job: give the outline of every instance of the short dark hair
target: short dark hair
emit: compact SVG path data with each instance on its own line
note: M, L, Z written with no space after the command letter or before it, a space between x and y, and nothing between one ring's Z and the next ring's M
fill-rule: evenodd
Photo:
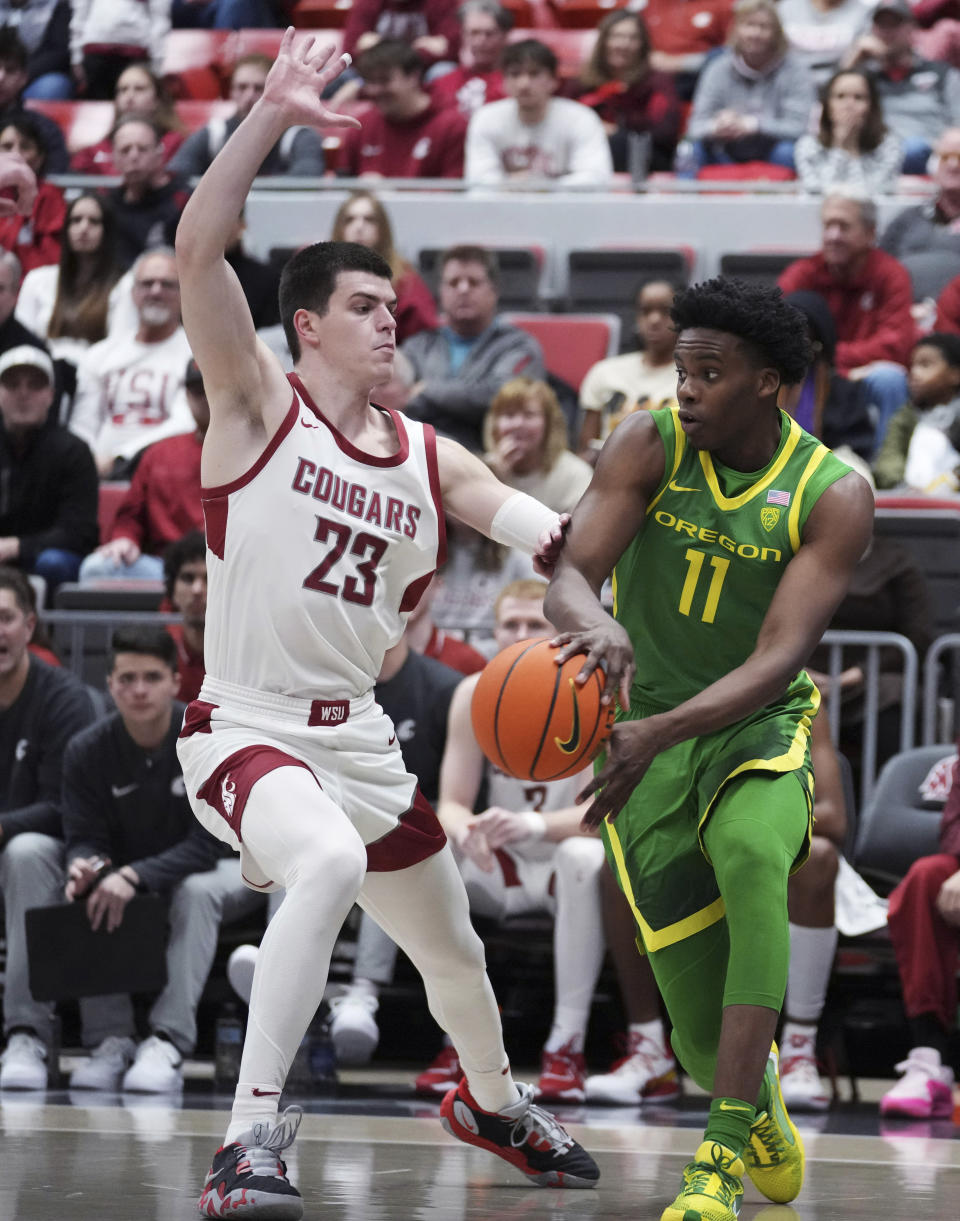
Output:
M423 76L424 62L410 44L398 39L383 39L359 56L356 66L358 72L365 80L371 77L383 77L398 69L406 75Z
M819 141L826 148L832 148L834 136L832 119L830 115L829 100L834 85L839 78L846 76L856 76L865 83L868 93L868 112L858 138L860 152L871 152L876 150L885 136L887 128L884 122L883 107L876 79L871 73L854 68L845 68L834 72L821 89L821 113L819 129Z
M0 64L11 65L18 70L26 71L28 67L29 53L27 48L14 28L4 25L0 30Z
M28 113L15 113L0 119L0 131L11 127L35 146L40 156L40 174L42 174L45 167L48 153L48 146L39 125L34 117Z
M0 590L9 590L13 595L17 606L24 615L35 614L37 609L35 593L25 574L18 569L3 564L0 568Z
M167 598L172 598L174 586L181 570L185 564L201 559L206 560L206 546L204 534L198 530L194 530L168 545L163 554L163 559L165 590Z
M689 287L675 295L671 316L678 333L691 328L705 328L734 335L750 348L763 364L775 368L785 384L797 384L803 381L813 356L804 315L784 301L782 292L778 287L759 283L748 283L735 278L717 277Z
M951 333L939 332L934 332L920 338L914 346L913 351L922 346L932 347L938 350L946 363L952 367L960 369L960 336Z
M308 246L294 254L283 267L279 289L279 304L281 321L293 361L299 360L301 353L299 339L293 323L294 314L301 308L310 310L321 316L326 313L339 273L349 271L362 271L388 280L392 278L389 264L377 253L357 243L325 241Z
M117 656L122 653L134 653L155 657L171 668L175 673L178 669L178 660L176 644L168 632L162 627L132 625L116 628L112 634L110 646L109 668L112 673L116 665Z
M452 261L456 261L468 263L478 263L482 265L493 286L499 286L499 265L495 253L489 249L478 245L470 244L461 244L445 249L442 253L440 259L440 268L441 276L447 264Z
M525 39L506 45L501 57L501 69L505 73L512 68L519 68L529 64L546 70L555 78L558 74L558 61L556 55L546 44L536 39Z

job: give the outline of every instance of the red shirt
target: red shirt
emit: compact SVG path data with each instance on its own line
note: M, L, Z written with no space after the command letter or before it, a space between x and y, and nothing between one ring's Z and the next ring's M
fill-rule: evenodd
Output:
M200 459L202 443L196 432L167 438L147 447L138 465L130 486L117 511L109 541L121 537L131 538L146 554L160 554L169 543L196 529L203 529L203 515L200 498Z
M397 295L396 317L397 321L396 340L398 344L420 331L436 329L439 325L435 302L426 284L412 267L408 267L394 283L394 288Z
M504 98L503 76L500 70L482 73L463 67L459 67L441 77L431 85L431 95L436 105L441 108L457 108L467 119L483 105Z
M725 43L732 21L733 0L649 0L641 14L649 30L653 49L674 55L701 54L721 46Z
M450 636L435 626L423 654L435 659L466 676L483 670L487 663L486 657L477 650L465 642Z
M352 0L344 29L342 50L356 56L355 45L361 33L370 31L380 34L382 38L397 39L411 44L424 35L444 36L448 43L448 51L441 59L456 60L459 54L460 28L457 16L458 0ZM425 63L435 62L436 57L423 55Z
M818 292L826 300L836 327L836 368L844 376L852 369L877 361L890 361L906 365L917 337L911 312L912 284L909 274L900 262L884 251L870 249L858 274L848 280L839 280L828 269L821 253L798 260L787 267L777 281L784 294L799 290Z
M58 263L60 255L60 240L66 216L66 206L62 191L51 183L40 180L38 184L38 193L30 216L11 216L0 219L0 247L17 255L25 273L39 266Z
M111 138L107 137L97 143L78 150L72 157L70 163L71 172L81 174L97 174L117 177L118 173L113 163ZM161 141L164 152L163 161L165 165L184 141L187 133L179 131L170 131L163 134Z
M937 301L937 314L935 328L938 331L960 334L960 276L949 281Z
M184 639L182 624L170 624L166 629L175 642L177 649L180 684L177 696L179 700L189 703L198 698L205 672L203 655L192 650Z
M413 119L405 122L387 121L379 110L373 109L362 121L362 129L349 129L344 136L340 171L343 176L355 177L365 173L373 173L392 178L462 178L466 121L457 110L440 109L432 101L428 108Z

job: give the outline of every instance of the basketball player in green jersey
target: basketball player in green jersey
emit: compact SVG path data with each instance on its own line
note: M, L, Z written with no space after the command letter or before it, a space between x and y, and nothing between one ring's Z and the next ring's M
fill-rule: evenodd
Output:
M674 1052L692 1078L713 1096L706 1132L662 1221L731 1221L739 1211L745 1172L769 1199L784 1204L799 1194L805 1169L801 1140L782 1103L773 1038L785 990L789 957L787 881L807 857L813 785L808 742L820 695L802 668L826 627L872 534L873 497L868 484L776 407L780 386L802 382L810 354L803 319L775 289L719 279L680 292L674 303L679 409L636 413L621 424L603 447L591 485L575 511L564 552L548 592L545 610L560 630L557 660L586 652L581 681L600 665L606 671L606 697L621 702L605 762L581 797L597 794L586 821L601 825L608 857L628 900L672 1021ZM614 618L601 608L599 591L613 572Z

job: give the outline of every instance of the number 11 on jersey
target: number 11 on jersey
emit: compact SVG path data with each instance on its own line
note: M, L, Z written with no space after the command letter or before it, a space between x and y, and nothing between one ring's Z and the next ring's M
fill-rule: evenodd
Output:
M713 570L700 620L706 623L714 623L722 587L730 562L727 558L715 556L710 558L710 566ZM678 609L685 616L689 616L696 589L699 582L706 554L694 549L687 549L685 557L688 563L688 569L681 593Z

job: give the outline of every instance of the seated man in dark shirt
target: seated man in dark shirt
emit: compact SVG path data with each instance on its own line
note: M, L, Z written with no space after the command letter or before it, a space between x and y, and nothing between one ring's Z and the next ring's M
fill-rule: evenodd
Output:
M0 1089L46 1089L49 1079L49 1050L53 1005L34 1001L29 986L24 914L27 909L58 903L63 882L63 855L60 802L63 756L68 739L93 720L94 710L89 693L73 675L40 661L27 650L36 625L31 590L23 573L0 565L0 889L3 893L7 951L3 1003L6 1050L0 1060Z
M124 268L130 267L141 253L149 248L172 245L179 218L190 194L184 179L164 167L164 150L161 133L150 120L140 115L131 114L118 119L112 133L113 162L123 182L103 193L115 219L117 261Z

